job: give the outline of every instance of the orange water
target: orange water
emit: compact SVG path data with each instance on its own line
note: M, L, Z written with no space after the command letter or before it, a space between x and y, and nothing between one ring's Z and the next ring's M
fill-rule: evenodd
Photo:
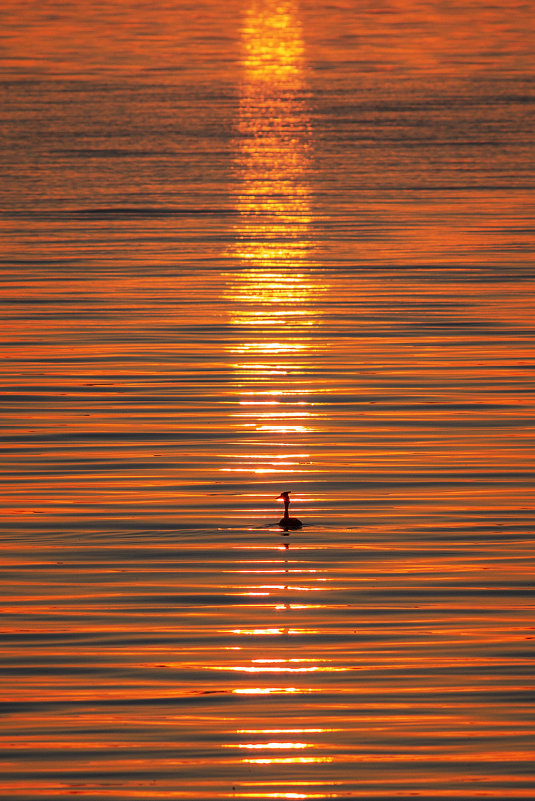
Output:
M187 3L41 4L6 3L2 71L5 167L2 202L3 516L0 534L3 598L1 766L5 799L252 799L533 797L533 461L532 94L534 42L525 5L476 2L363 4L251 0ZM282 490L290 490L303 529L286 534L277 525Z

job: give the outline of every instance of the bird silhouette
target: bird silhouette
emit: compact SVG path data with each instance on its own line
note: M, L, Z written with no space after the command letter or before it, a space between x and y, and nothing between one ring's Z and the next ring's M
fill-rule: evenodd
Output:
M278 525L286 531L302 528L302 523L299 519L289 516L290 491L285 491L278 496L277 500L283 499L285 508L284 515L279 522Z

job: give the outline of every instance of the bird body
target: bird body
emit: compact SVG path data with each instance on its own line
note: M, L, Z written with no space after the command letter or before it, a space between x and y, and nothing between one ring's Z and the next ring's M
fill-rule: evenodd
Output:
M298 519L289 516L289 509L290 499L289 497L290 491L285 491L277 498L284 500L285 509L283 518L279 521L278 525L286 531L298 529L302 527L302 522Z

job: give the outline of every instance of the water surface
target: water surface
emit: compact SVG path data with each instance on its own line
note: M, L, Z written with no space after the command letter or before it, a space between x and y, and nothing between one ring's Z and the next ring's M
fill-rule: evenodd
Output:
M29 2L6 4L2 72L4 152L2 214L3 472L2 571L4 627L2 659L2 768L5 799L258 798L531 798L533 794L533 439L533 151L531 122L534 42L525 5L491 6L484 2L371 4L248 0L92 5ZM282 490L289 490L304 529L286 535L277 525Z

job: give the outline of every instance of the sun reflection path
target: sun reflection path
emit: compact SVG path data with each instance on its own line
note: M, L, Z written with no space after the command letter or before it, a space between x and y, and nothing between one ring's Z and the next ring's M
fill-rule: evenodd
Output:
M229 428L235 435L236 449L224 455L223 473L240 475L243 482L257 486L268 477L278 487L278 479L301 481L311 469L308 441L318 427L318 411L310 397L314 361L324 346L319 337L320 315L317 302L327 287L313 257L311 226L311 191L309 186L311 133L304 76L305 56L302 32L296 3L291 0L255 0L246 11L241 30L242 54L242 77L235 140L235 164L237 221L229 254L233 267L224 277L234 333L228 347L235 379L231 402L236 409L229 413Z
M297 5L293 0L252 0L242 26L242 76L239 113L235 133L236 222L228 255L231 266L224 276L231 329L227 355L235 380L226 401L232 446L221 455L227 486L234 479L243 496L263 501L291 485L302 502L305 482L314 471L311 454L312 439L323 423L320 398L325 389L315 377L324 349L320 300L328 289L314 257L310 185L311 131L304 74L305 55ZM282 549L285 559L253 560L245 568L240 562L235 571L241 584L233 589L239 595L252 596L263 616L269 608L274 621L232 629L240 659L208 668L235 675L237 683L232 693L262 708L319 692L310 682L319 674L343 670L322 659L297 657L293 650L299 637L314 630L280 621L287 614L301 614L319 606L304 599L323 589L326 579L316 576L316 570L290 567L287 542ZM272 728L275 721L267 715L264 727L235 730L237 741L224 747L235 750L238 761L252 765L306 764L330 760L318 754L317 736L326 731L314 728ZM281 516L273 503L271 514L274 520ZM266 637L278 640L267 644ZM289 602L303 598L303 603Z

